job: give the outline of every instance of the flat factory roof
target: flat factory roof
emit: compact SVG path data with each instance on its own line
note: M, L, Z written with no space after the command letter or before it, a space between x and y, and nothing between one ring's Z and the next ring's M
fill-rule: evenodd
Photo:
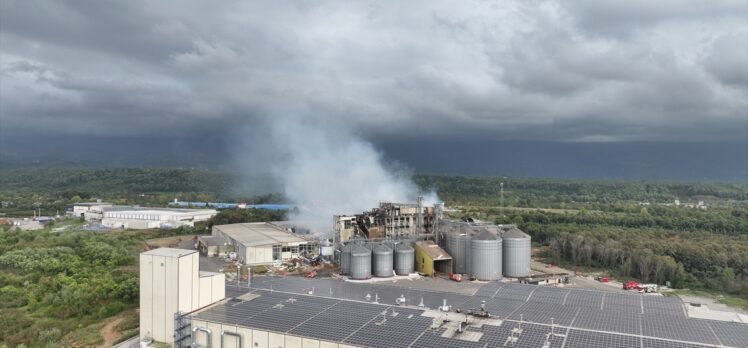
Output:
M245 246L259 246L277 244L300 244L307 243L308 241L281 228L265 222L259 222L257 223L246 223L222 225L213 226L213 228Z
M143 255L159 256L172 257L181 257L198 252L196 250L192 250L172 248L157 248L141 253Z
M137 214L160 215L177 215L181 214L183 215L213 213L217 213L217 211L212 209L188 209L170 208L148 207L117 206L110 207L105 207L103 210L104 213L112 212Z
M215 236L209 235L207 236L198 236L198 240L204 243L205 245L210 246L224 246L227 241L224 237L220 236Z
M415 290L391 285L351 283L330 279L311 279L296 277L260 276L254 278L253 289L227 284L227 296L234 298L210 307L193 315L193 319L257 329L359 346L378 347L543 347L548 340L548 347L680 347L688 348L717 346L743 347L748 340L748 324L688 318L681 300L661 296L619 293L591 290L557 288L513 283L488 282L471 295L441 291ZM445 315L436 309L445 302L454 309L459 308L462 314L452 311L447 316L452 323L470 318L462 333L456 331L453 324L443 322ZM492 320L485 320L465 315L468 309L479 309L483 301ZM406 298L405 306L396 305L397 298ZM510 337L516 337L516 342L510 343ZM250 291L253 296L243 296Z

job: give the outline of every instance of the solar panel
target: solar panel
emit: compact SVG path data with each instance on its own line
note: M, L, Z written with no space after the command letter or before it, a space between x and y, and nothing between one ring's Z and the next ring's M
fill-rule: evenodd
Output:
M580 312L574 323L575 327L593 330L619 332L631 334L640 334L641 329L640 322L640 315L628 312L616 313L593 308L581 307Z
M621 347L640 347L641 343L639 337L610 334L599 332L591 332L571 329L566 341L565 347L586 348L595 348L606 347L610 348Z
M651 336L681 340L685 341L696 342L719 345L719 342L716 336L706 323L702 321L683 319L679 319L669 316L664 316L644 315L642 319L643 334L647 336Z
M562 305L564 304L564 300L570 292L572 290L558 288L546 287L538 287L533 293L530 298L529 302L537 302L550 303Z
M566 326L570 325L572 320L576 316L577 309L571 309L560 304L538 303L526 303L512 313L509 319L518 320L522 319L526 321L547 324L551 324L551 318L553 318L553 324L560 325Z
M420 336L426 330L432 325L432 319L420 316L422 311L408 310L410 309L388 307L383 314L377 316L342 342L351 344L372 347L407 347Z
M602 308L603 292L588 291L582 290L572 290L566 298L564 305L571 306L591 307L596 308Z
M252 293L258 296L248 301L237 297L250 291L245 285L227 282L227 292L235 298L194 314L195 318L213 322L224 323L355 345L379 347L407 346L420 347L477 347L496 346L519 347L542 347L547 340L549 347L695 347L700 344L743 347L748 340L748 324L686 318L681 300L657 296L576 289L564 289L512 283L489 282L479 286L473 295L434 289L409 288L404 282L398 286L352 283L329 279L310 279L299 277L255 277ZM445 328L431 329L433 318L420 315L428 308L435 309L442 305L444 298L453 309L478 309L485 300L485 309L495 318L505 320L502 326L466 326L465 337L481 337L475 342L465 339L442 337ZM405 296L407 307L395 306L396 299ZM522 334L513 333L521 324ZM551 316L555 325L551 336ZM425 308L417 307L422 301Z
M710 327L719 339L720 342L724 345L736 347L748 347L748 325L741 323L706 320L692 319L698 323L702 323Z
M699 345L681 342L671 341L660 339L655 339L643 338L642 341L643 347L660 348L703 348L703 345Z

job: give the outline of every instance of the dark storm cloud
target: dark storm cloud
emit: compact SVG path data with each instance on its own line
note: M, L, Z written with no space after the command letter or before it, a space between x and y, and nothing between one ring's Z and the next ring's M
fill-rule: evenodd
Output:
M366 136L384 138L410 135L415 126L420 135L445 139L471 137L576 141L698 140L745 140L748 114L748 8L745 1L627 1L623 2L571 1L441 3L432 1L391 4L336 2L211 2L87 1L69 2L4 0L0 14L0 114L3 128L21 132L30 129L86 135L150 135L169 136L230 131L267 119L304 116L326 124L346 124Z

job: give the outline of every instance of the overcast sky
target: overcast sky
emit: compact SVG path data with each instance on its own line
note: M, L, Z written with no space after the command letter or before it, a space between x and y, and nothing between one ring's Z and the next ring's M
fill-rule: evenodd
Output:
M470 137L578 142L645 141L745 141L748 136L748 2L744 0L512 1L352 1L100 1L1 0L0 17L0 118L3 133L45 132L89 136L182 137L231 131L275 118L304 117L332 127L340 123L374 141L402 136L447 139Z

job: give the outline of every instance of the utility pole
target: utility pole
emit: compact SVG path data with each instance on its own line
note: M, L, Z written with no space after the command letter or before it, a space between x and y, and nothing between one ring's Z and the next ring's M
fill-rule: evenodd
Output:
M503 194L504 192L503 190L504 184L502 181L500 184L500 212L502 217L504 217L504 198Z

